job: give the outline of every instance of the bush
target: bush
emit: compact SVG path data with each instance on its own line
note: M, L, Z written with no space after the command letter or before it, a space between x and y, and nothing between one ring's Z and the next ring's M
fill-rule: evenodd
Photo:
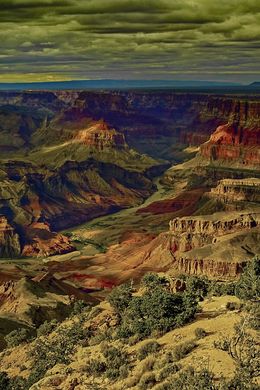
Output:
M196 338L199 339L203 338L207 336L207 332L204 330L206 329L200 328L199 327L195 329L194 333Z
M127 378L129 371L128 365L126 364L125 364L121 366L119 370L119 375L121 379L123 379Z
M48 335L53 332L56 327L57 327L58 323L59 322L55 319L53 320L49 321L51 322L45 321L42 325L41 324L37 330L37 336L44 336Z
M212 282L209 292L213 295L217 296L230 295L235 295L235 289L236 283L232 282L231 283L217 282Z
M118 287L115 287L112 291L108 296L108 300L111 305L120 317L121 316L122 316L124 312L128 307L131 301L132 297L132 288L130 284L128 283L129 284L124 284Z
M183 358L193 350L196 346L196 345L194 342L190 341L191 342L187 342L177 345L173 350L173 358L176 360L174 361L178 361Z
M109 368L118 369L122 366L128 362L128 354L120 348L112 347L114 346L110 346L107 348L102 352L104 357L105 357L107 366Z
M165 277L161 277L158 275L154 273L148 273L143 276L141 283L145 288L149 289L153 289L159 286L160 285L165 286L169 285L166 278Z
M165 365L159 372L156 377L157 381L161 382L162 381L172 375L176 373L180 370L180 366L176 364L172 363Z
M100 376L104 374L107 368L107 367L104 361L96 360L97 359L92 359L87 363L85 367L85 371L90 375L95 376Z
M214 348L219 349L223 351L228 351L229 349L230 341L226 338L222 338L218 340L215 340L213 344L214 346Z
M236 285L235 290L235 295L239 298L245 300L256 300L260 298L260 257L255 257L252 261L248 262L239 280Z
M72 308L71 313L72 317L73 315L77 315L81 314L87 310L87 309L91 309L90 308L89 304L82 300L76 300L73 305Z
M0 389L7 389L9 388L10 380L8 374L5 372L0 372Z
M207 294L209 290L210 286L210 282L207 277L201 276L203 277L193 276L186 276L185 279L186 289L186 293L188 293L196 296L198 300L203 300L203 299Z
M170 390L176 390L185 389L189 390L193 389L200 390L216 390L217 388L214 382L213 374L208 370L206 369L197 372L192 368L190 367L184 371L174 378L174 381L172 381L170 386Z
M226 307L226 309L231 311L236 310L240 310L241 308L241 304L237 302L227 302Z
M194 317L197 306L197 302L192 295L184 293L179 293L173 294L161 286L157 286L157 287L144 293L143 296L133 296L129 302L122 318L122 322L118 332L118 336L123 338L130 337L136 334L141 336L143 338L150 336L153 332L157 332L163 334L177 326L180 326L187 322Z
M6 372L0 372L0 389L3 390L24 390L27 388L26 385L26 381L24 378L18 377L14 377L10 378Z
M29 341L31 337L31 333L28 329L22 328L20 328L11 332L7 335L5 336L5 340L7 344L7 347L10 348L15 347L23 343L25 343Z
M105 373L107 378L110 380L114 381L115 380L120 376L120 372L119 369L113 368L108 368Z
M138 359L141 360L142 360L150 354L155 353L159 351L161 347L159 343L156 341L148 341L139 348L138 353Z
M138 383L138 388L142 390L145 390L151 388L156 384L156 381L155 374L150 372L149 373L145 373L140 380L139 385Z
M79 321L74 321L70 327L61 326L57 329L57 333L56 337L50 340L47 338L37 338L28 355L33 359L33 367L28 382L30 386L37 382L45 375L46 371L58 364L69 364L71 355L74 351L79 342L85 340L88 335L88 330L83 329Z
M255 302L251 302L246 305L245 309L248 314L248 326L256 330L260 330L260 307L259 303Z

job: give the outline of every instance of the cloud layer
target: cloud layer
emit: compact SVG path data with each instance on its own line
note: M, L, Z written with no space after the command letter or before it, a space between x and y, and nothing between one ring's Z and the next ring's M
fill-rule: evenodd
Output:
M216 2L208 0L1 0L0 9L0 38L1 42L0 61L0 81L35 81L77 79L116 78L136 79L140 78L226 80L249 82L260 78L259 60L260 56L260 0L220 0Z

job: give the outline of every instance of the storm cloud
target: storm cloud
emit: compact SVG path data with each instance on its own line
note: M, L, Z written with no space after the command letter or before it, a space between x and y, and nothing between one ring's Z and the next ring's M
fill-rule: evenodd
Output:
M259 79L260 35L260 2L256 0L220 0L216 2L204 0L64 0L0 0L0 38L1 42L0 61L0 81L30 81L111 78L146 79L152 78L163 79L191 79L226 80L248 82Z

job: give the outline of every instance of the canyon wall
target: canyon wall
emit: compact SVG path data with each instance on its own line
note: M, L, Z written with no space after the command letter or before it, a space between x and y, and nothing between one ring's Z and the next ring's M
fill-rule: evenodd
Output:
M253 213L242 212L222 213L216 213L211 216L200 216L177 218L169 222L170 228L168 236L169 242L169 249L174 259L170 270L180 272L192 274L202 274L217 277L236 277L242 270L246 260L250 259L253 255L258 253L259 248L260 228L260 211Z
M225 203L250 202L256 203L260 203L260 178L249 178L247 179L224 179L219 181L217 186L211 189L207 196L216 199L216 198L220 200Z
M241 196L242 192L234 186L227 191L227 183L210 192L210 188L216 187L217 181L228 177L236 179L259 177L259 131L260 99L256 96L242 96L216 95L204 93L158 91L154 92L134 91L74 91L44 92L16 92L0 93L0 149L1 153L0 174L0 215L5 216L10 234L2 237L11 237L12 228L14 237L19 237L20 247L13 252L28 255L63 253L73 248L68 240L54 232L121 209L141 204L156 189L151 180L168 166L166 161L181 161L191 157L184 151L188 145L200 145L200 157L205 163L187 169L193 174L193 178L187 177L187 193L177 199L154 204L138 212L145 213L178 212L185 207L192 215L200 201L200 196L206 192L208 197L220 198L220 192L225 191L224 199ZM246 201L257 200L256 190L247 190ZM210 235L204 237L202 232L200 238L194 235L192 241L198 245L199 241L208 242ZM189 195L196 199L190 202ZM3 245L7 246L8 238Z

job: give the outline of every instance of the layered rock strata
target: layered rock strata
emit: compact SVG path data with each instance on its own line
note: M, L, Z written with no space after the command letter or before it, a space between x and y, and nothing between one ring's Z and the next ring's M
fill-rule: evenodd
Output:
M260 178L249 178L247 179L226 179L220 180L217 186L210 191L207 195L209 197L216 198L226 203L235 202L249 202L260 203Z

